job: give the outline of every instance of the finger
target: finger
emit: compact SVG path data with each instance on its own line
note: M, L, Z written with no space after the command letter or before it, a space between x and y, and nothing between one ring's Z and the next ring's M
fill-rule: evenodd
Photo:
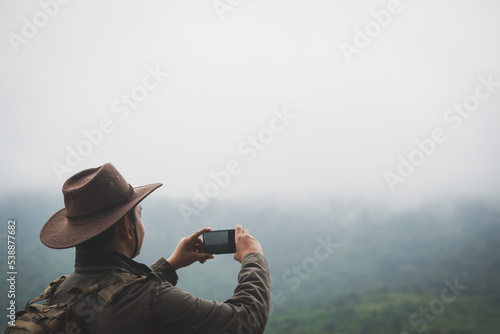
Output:
M237 224L235 230L235 234L237 235L242 233L242 226L239 224Z
M201 238L199 238L195 240L194 243L195 247L198 247L204 243L202 242Z
M191 240L195 240L200 237L200 236L206 232L210 231L211 229L211 227L208 227L204 228L194 233L189 237Z
M249 230L246 228L244 229L243 230L242 234L244 234L248 235L249 234Z
M209 259L213 259L214 257L214 255L210 254L201 254L199 255L203 255L198 261L202 264L206 262Z
M202 243L201 239L199 239L195 242L194 247L196 251L196 252L203 253L204 249L203 248L203 241Z

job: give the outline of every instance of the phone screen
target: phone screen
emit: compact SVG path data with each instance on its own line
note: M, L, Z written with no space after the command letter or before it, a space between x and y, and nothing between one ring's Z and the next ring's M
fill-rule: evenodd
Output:
M205 253L214 254L221 254L234 253L236 252L235 239L235 230L234 229L230 230L224 230L210 231L203 234L204 250Z

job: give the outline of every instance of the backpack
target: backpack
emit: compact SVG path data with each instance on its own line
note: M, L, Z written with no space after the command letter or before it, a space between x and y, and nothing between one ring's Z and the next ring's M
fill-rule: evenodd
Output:
M27 303L25 309L17 312L15 321L13 325L8 325L4 334L83 334L85 333L79 325L71 309L72 306L76 304L88 295L96 293L107 302L110 302L113 297L124 290L128 286L145 280L147 276L137 276L127 272L120 272L108 276L100 282L84 289L76 287L71 288L67 293L76 294L66 302L54 305L46 305L57 289L60 284L66 279L67 275L61 277L54 281L44 290L40 296L34 298ZM45 305L35 303L42 300L47 300Z

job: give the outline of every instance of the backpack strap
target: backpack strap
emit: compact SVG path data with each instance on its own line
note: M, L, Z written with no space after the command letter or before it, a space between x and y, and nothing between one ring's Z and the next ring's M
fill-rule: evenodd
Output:
M113 297L118 294L131 285L141 282L146 280L147 276L137 276L127 272L123 272L109 277L109 280L106 280L100 284L101 288L98 293L100 297L107 302L111 302Z
M72 306L85 297L90 294L96 293L106 302L110 302L114 296L123 291L127 287L133 284L146 280L147 276L138 276L128 272L120 272L108 276L98 283L93 284L89 287L85 288L74 287L69 290L68 293L77 295L70 299L67 303L68 306Z
M68 276L69 275L64 275L59 278L51 282L47 288L41 293L41 295L32 299L26 304L26 308L30 305L39 301L44 300L51 298L59 286Z
M72 306L88 295L93 293L98 292L99 296L107 302L110 302L114 296L122 291L127 287L138 282L146 280L146 276L139 276L126 272L120 272L108 276L101 281L87 288L72 287L68 292L68 293L77 295L72 297L66 302L67 306ZM69 275L64 275L59 278L51 282L47 288L41 293L41 295L30 300L26 305L25 310L30 305L42 300L50 299L60 285Z

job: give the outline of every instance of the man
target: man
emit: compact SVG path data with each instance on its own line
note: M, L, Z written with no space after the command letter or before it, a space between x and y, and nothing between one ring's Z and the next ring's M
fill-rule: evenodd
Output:
M82 171L69 178L63 185L65 208L54 214L46 223L40 232L40 239L46 246L57 249L76 247L75 271L58 287L53 297L48 301L49 305L64 303L74 295L70 289L75 288L83 289L100 282L111 274L119 272L127 272L137 277L146 276L145 280L128 286L110 300L105 300L97 293L88 295L71 308L82 329L90 333L263 333L269 314L271 301L269 269L259 242L240 226L236 226L235 240L237 251L233 258L241 263L238 284L232 297L224 303L210 301L195 297L175 286L178 278L175 271L198 261L202 263L214 257L210 254L203 253L203 246L200 236L211 228L205 228L180 241L172 255L166 260L162 257L149 267L133 260L140 252L146 232L141 217L141 201L162 184L158 183L134 188L130 186L112 164L108 163L100 167Z

